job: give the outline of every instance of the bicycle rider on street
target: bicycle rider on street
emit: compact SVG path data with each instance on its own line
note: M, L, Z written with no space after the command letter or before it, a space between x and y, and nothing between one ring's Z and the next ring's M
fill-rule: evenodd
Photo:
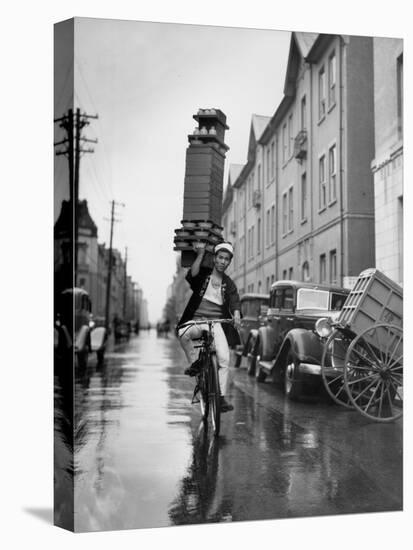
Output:
M235 327L231 325L216 323L214 327L214 339L219 367L219 381L221 393L221 412L233 411L233 406L225 398L228 387L228 379L230 356L229 345L234 346L240 342L237 329L240 325L240 301L236 285L225 273L233 258L233 246L229 243L224 242L215 246L214 252L213 269L201 266L205 251L205 246L200 243L194 243L193 247L197 254L196 259L187 273L186 278L193 292L178 324L177 329L180 342L190 365L184 373L194 377L200 370L199 353L192 340L200 338L203 330L207 330L207 325L195 325L188 328L180 328L181 325L191 320L206 319L226 319L233 318Z

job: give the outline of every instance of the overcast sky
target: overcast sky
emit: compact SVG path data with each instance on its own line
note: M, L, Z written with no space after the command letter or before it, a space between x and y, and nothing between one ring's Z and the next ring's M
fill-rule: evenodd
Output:
M151 322L160 318L166 298L166 292L175 271L177 253L173 252L174 228L179 227L182 214L187 135L197 125L191 116L200 108L220 108L227 116L226 144L230 147L226 160L224 188L226 184L229 163L246 163L251 117L252 113L271 116L282 98L290 36L290 32L113 20L77 18L75 25L75 107L79 106L83 112L100 117L84 130L84 136L98 141L94 153L82 156L80 168L80 197L88 200L90 212L98 228L98 241L109 243L109 228L110 202L113 198L126 206L117 208L117 220L114 230L114 246L123 252L128 246L128 272L142 288L148 301ZM60 82L62 114L69 106L64 98L70 97L65 87L70 87L70 79L63 75ZM60 162L67 162L62 156Z

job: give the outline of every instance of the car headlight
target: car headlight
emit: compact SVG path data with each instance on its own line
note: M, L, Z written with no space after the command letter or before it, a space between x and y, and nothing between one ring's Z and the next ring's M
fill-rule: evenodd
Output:
M328 338L332 332L333 328L332 326L332 322L330 318L320 318L316 323L315 325L315 329L318 335L322 338Z

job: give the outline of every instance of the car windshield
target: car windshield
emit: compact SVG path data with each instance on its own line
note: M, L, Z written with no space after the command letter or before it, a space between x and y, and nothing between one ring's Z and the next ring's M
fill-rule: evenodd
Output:
M256 300L246 300L242 302L241 309L243 316L252 317L257 317L263 314L263 309L266 310L267 308L267 300L254 299Z
M330 293L327 291L308 289L299 289L297 293L297 309L308 309L329 310L329 297Z

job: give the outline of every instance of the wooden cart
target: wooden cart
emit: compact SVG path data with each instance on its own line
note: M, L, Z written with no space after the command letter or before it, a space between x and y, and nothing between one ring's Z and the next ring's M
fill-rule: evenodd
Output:
M376 269L367 269L360 274L341 311L337 321L333 325L333 331L325 342L322 361L322 377L327 391L336 402L346 407L354 408L370 419L387 422L395 420L402 416L403 400L403 294L402 288Z

